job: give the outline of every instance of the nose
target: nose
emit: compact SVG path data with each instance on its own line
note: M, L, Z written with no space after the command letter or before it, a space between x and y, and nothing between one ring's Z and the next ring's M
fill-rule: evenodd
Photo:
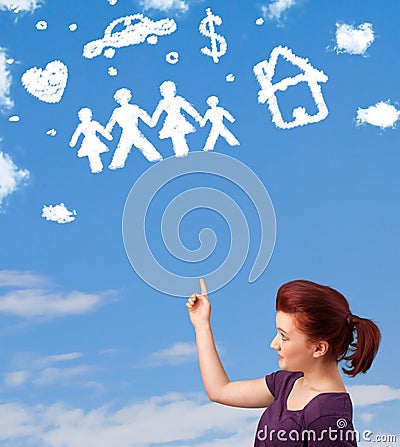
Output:
M278 334L273 338L273 339L270 344L270 348L273 349L279 350L277 349L279 349L279 345L277 340Z

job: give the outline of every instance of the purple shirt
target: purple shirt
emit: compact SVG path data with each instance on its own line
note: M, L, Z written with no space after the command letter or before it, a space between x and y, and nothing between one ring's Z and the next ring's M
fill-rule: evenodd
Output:
M283 446L290 447L357 447L357 435L353 427L352 421L353 411L350 396L347 392L331 392L321 393L310 400L304 408L299 410L288 410L286 405L288 397L296 380L305 375L300 371L295 372L280 370L265 376L267 386L275 399L264 412L261 417L256 432L254 447L279 447Z

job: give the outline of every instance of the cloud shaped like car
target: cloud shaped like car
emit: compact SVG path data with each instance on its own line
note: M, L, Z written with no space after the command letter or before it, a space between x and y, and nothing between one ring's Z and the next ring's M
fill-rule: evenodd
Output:
M172 34L177 28L176 22L172 19L167 18L155 21L152 20L142 14L137 14L121 17L111 22L104 31L104 36L100 39L89 42L83 47L83 57L91 59L102 54L103 50L110 48L118 48L125 47L142 43L151 36L160 36Z

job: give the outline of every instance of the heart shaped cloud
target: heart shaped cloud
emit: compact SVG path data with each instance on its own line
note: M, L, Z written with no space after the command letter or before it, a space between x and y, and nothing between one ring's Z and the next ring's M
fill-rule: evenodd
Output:
M56 60L48 63L44 69L35 67L27 70L21 77L21 81L25 89L32 95L42 101L50 103L56 103L60 101L62 97L67 84L68 74L68 68L64 63L58 60Z

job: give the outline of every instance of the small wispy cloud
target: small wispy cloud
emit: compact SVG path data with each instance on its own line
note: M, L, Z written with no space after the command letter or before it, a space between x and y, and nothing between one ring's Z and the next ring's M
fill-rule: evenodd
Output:
M287 11L290 7L294 6L298 0L273 0L270 4L262 6L261 8L264 18L271 20L275 20L279 21L283 13Z
M357 416L366 424L369 424L374 418L376 415L373 413L362 413Z
M373 125L382 128L394 128L397 122L400 117L400 111L390 104L390 101L385 102L381 101L376 104L365 109L360 108L359 107L357 111L356 122L358 125L367 124Z
M71 380L77 377L80 377L92 370L93 368L87 365L78 365L80 366L59 368L53 367L46 368L38 372L37 377L33 381L34 384L41 386L47 386L56 384L65 385Z
M85 374L93 368L87 365L61 366L56 366L61 363L64 364L68 362L72 362L85 356L80 352L72 352L70 353L53 355L42 357L38 357L32 353L23 353L16 355L13 362L14 366L19 366L16 370L7 372L4 376L4 381L7 386L14 388L28 383L41 386L57 384L64 385L72 379Z
M102 295L84 293L77 291L65 294L59 293L52 293L45 290L35 289L25 289L10 292L0 296L0 313L18 317L28 318L41 317L49 318L63 316L84 314L91 311L101 303L102 299Z
M188 11L189 7L188 1L182 0L140 0L141 7L145 10L152 9L156 9L156 10L169 12L174 10L183 13Z
M194 343L181 342L177 342L170 347L159 350L150 354L144 362L139 366L150 366L173 365L179 365L183 363L194 361L197 359L197 349Z
M348 53L354 55L365 55L367 50L375 39L374 31L371 23L366 22L357 27L347 24L336 23L337 30L336 31L336 44L335 48L337 53Z
M395 400L400 399L400 389L393 388L387 385L353 385L346 387L351 396L354 406L363 406Z
M15 13L24 12L32 12L36 9L42 4L43 4L44 0L0 0L0 10L9 10Z
M7 197L13 193L22 185L29 179L30 174L28 170L18 168L11 158L8 154L0 151L0 211L4 201Z
M13 387L17 387L22 385L27 382L30 376L30 372L25 370L18 370L20 371L15 371L7 373L4 376L4 381L7 386Z
M73 315L79 315L87 313L93 310L102 304L107 297L115 293L115 291L109 291L101 293L86 293L78 291L66 292L62 292L55 290L55 286L48 280L31 272L21 272L10 270L0 270L0 287L6 288L6 292L0 295L0 314L23 318L40 318L45 319Z
M14 103L10 96L10 91L12 79L11 73L9 69L9 65L7 61L8 60L7 55L5 49L0 47L0 108L4 108L8 109L13 107Z
M84 354L81 352L74 352L70 353L57 355L54 355L43 358L43 362L48 363L55 363L68 361L75 360L82 357Z
M5 270L0 270L0 287L23 287L40 286L45 284L49 282L47 278L41 276L29 271Z

